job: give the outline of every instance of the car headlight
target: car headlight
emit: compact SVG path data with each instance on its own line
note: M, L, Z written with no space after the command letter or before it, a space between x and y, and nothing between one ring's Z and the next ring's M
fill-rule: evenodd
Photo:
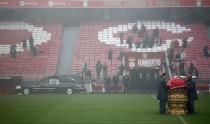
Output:
M16 86L16 89L21 89L21 86Z

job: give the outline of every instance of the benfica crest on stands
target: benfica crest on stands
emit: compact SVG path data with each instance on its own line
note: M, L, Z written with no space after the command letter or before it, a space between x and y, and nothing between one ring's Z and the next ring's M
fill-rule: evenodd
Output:
M128 65L130 69L131 67L131 69L135 67L136 64L135 63L136 59L134 58L129 58L128 61Z

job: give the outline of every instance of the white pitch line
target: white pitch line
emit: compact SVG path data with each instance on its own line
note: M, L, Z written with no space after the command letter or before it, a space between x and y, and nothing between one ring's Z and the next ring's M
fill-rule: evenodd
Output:
M182 123L185 124L189 124L187 122L182 116L178 115L177 116ZM152 99L153 98L157 103L158 101L154 95L151 95Z
M151 95L152 99L153 98L157 103L158 101L154 95Z
M183 124L188 124L184 118L182 116L178 115L176 116L181 120Z

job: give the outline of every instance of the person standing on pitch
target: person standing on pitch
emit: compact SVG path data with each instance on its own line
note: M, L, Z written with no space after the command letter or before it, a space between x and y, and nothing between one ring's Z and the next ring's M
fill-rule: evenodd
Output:
M187 106L188 112L189 114L193 114L195 112L194 107L194 101L198 99L197 92L196 93L196 88L195 81L193 80L191 75L188 75L187 78L187 87L188 101Z
M86 61L82 68L82 79L85 78L88 70L88 66Z
M164 73L160 76L160 80L158 86L158 90L157 99L159 100L160 114L165 114L166 112L166 106L167 98L168 90L166 78L166 73Z

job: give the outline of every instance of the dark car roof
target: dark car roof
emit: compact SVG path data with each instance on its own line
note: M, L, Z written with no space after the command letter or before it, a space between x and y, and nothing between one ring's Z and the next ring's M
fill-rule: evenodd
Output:
M52 76L47 77L50 78L57 78L62 82L68 82L70 80L74 80L74 81L79 83L83 81L82 80L78 75L54 75Z

